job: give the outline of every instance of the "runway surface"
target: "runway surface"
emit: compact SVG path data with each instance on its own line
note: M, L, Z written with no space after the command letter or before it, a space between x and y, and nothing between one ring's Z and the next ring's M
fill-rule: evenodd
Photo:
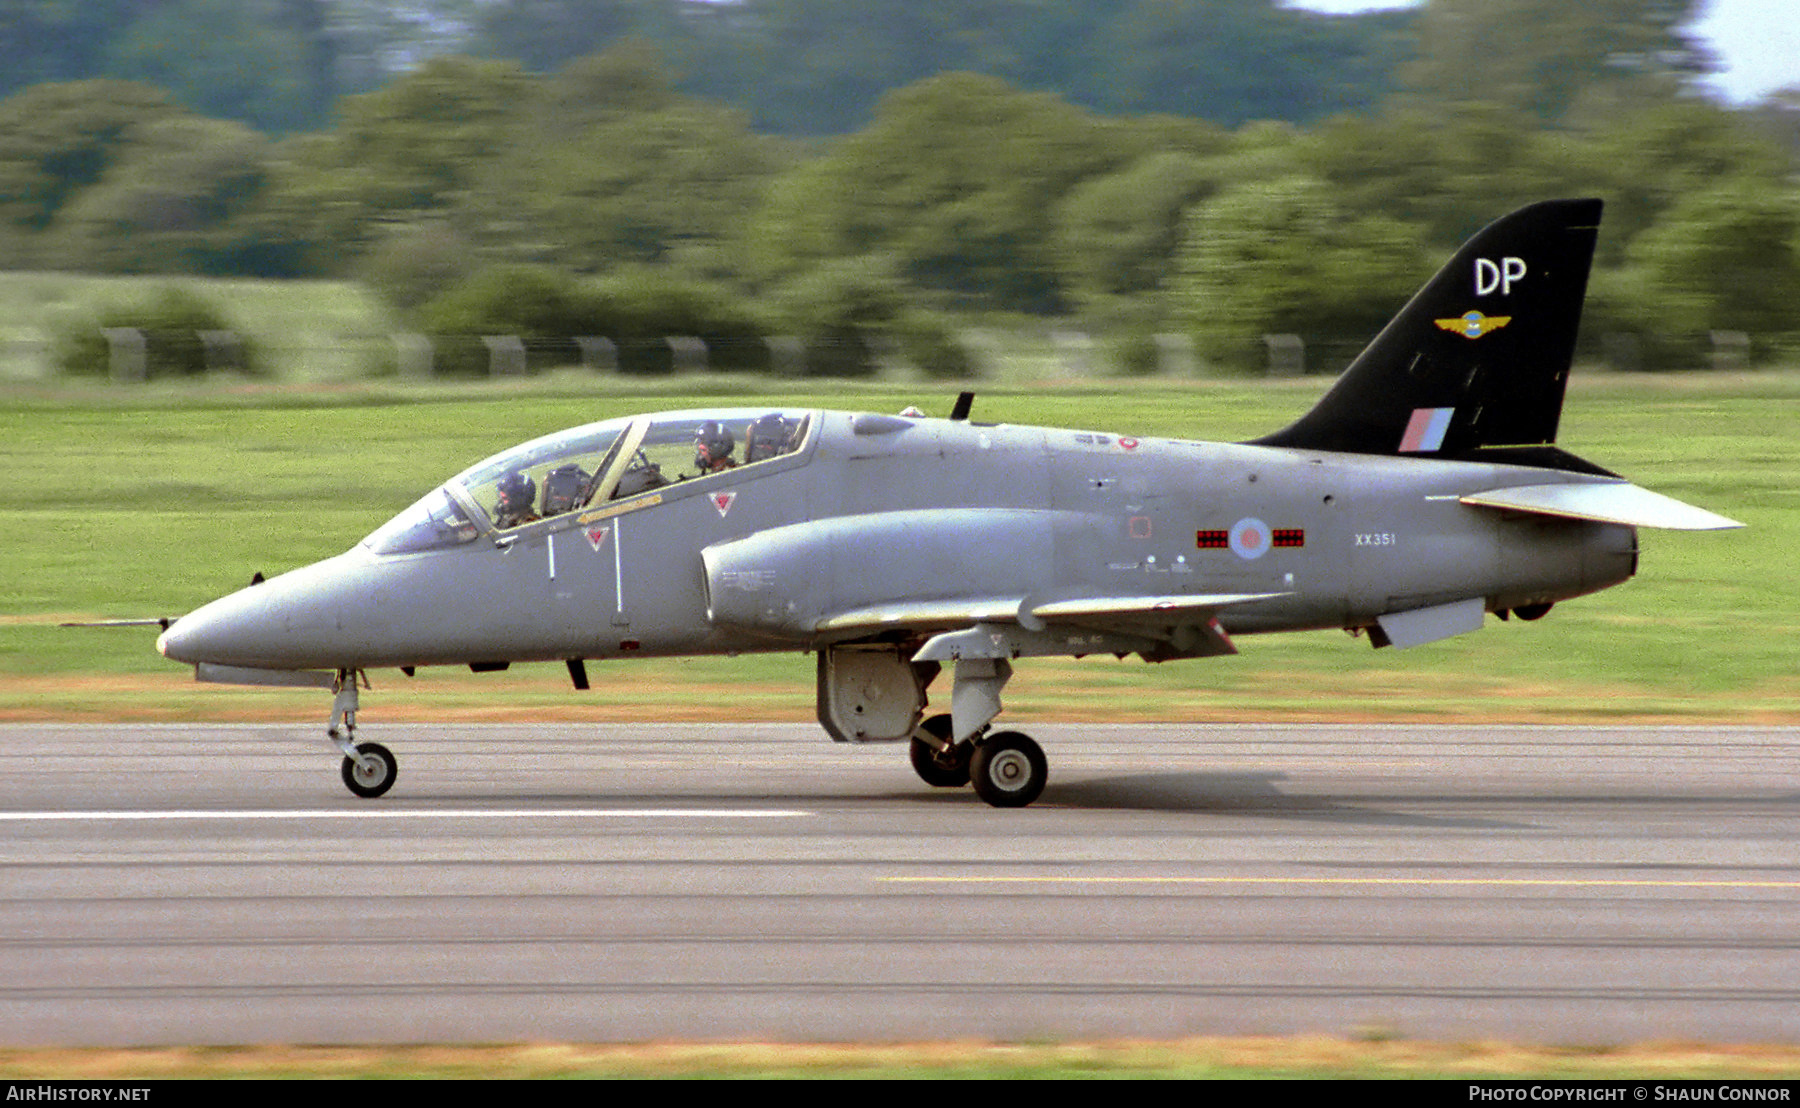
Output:
M6 1045L700 1039L864 1040L1096 1038L1314 1032L1587 1044L1641 1039L1800 1042L1800 729L1261 726L1027 726L1050 754L1051 785L1031 809L996 811L965 790L934 791L912 776L903 746L836 746L808 725L380 725L365 717L364 734L398 753L400 780L386 799L359 802L341 787L337 757L314 726L0 725L0 1042Z

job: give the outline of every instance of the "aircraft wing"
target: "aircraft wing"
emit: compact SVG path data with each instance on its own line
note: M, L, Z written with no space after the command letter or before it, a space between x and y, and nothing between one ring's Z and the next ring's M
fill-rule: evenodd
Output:
M1471 506L1606 523L1678 530L1716 530L1743 527L1739 522L1623 481L1509 487L1460 497L1460 502Z
M1282 597L1288 593L1231 593L1103 596L1039 602L1027 597L1012 597L894 602L845 611L821 619L815 627L819 632L878 631L899 628L929 629L978 623L1015 622L1035 630L1049 623L1107 626L1119 622L1139 623L1201 620L1227 607Z
M918 629L925 630L983 622L1014 621L1023 599L1019 597L1002 598L905 601L880 604L849 610L822 618L815 626L815 631L834 634L848 631L878 632L893 629Z
M980 622L1018 622L1036 631L1049 622L1084 624L1201 619L1224 608L1285 597L1285 592L1228 592L1221 594L1120 595L1037 602L1029 597L989 597L985 599L944 599L940 601L901 601L891 604L876 604L826 616L814 626L818 631L885 631L894 628L942 628Z
M1215 613L1224 608L1291 595L1281 593L1186 594L1089 597L1032 604L1021 609L1021 618L1033 618L1047 622L1089 622L1113 619L1155 619L1159 621L1169 617L1198 617Z
M1105 596L1040 601L1014 597L969 601L953 600L894 603L843 612L820 621L818 631L831 634L880 632L900 628L937 631L914 656L914 661L947 661L960 657L1014 657L1025 655L1139 652L1153 658L1231 654L1237 651L1215 617L1223 608L1283 597L1288 593L1231 593Z

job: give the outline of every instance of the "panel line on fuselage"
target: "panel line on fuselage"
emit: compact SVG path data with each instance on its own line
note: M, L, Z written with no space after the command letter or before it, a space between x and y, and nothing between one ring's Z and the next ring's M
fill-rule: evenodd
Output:
M613 520L613 545L615 600L615 626L626 623L623 599L622 547L623 543L623 518Z

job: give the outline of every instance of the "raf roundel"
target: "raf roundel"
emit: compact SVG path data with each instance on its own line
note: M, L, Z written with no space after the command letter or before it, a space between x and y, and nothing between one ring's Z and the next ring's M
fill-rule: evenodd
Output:
M1229 545L1231 550L1241 558L1251 560L1259 558L1269 550L1271 543L1271 534L1269 528L1261 520L1254 518L1246 518L1233 525L1229 533Z

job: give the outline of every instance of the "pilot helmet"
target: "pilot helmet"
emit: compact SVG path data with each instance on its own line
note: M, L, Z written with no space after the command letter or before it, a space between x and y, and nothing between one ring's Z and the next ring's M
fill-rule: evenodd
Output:
M768 413L751 424L746 433L746 463L757 462L778 456L786 449L789 430L786 420L778 413Z
M529 510L535 498L536 489L535 484L529 476L522 471L514 471L501 479L497 486L499 501L499 508L502 513L521 513Z
M735 447L735 439L729 430L715 420L706 420L696 433L696 464L704 468L709 462L728 457Z

